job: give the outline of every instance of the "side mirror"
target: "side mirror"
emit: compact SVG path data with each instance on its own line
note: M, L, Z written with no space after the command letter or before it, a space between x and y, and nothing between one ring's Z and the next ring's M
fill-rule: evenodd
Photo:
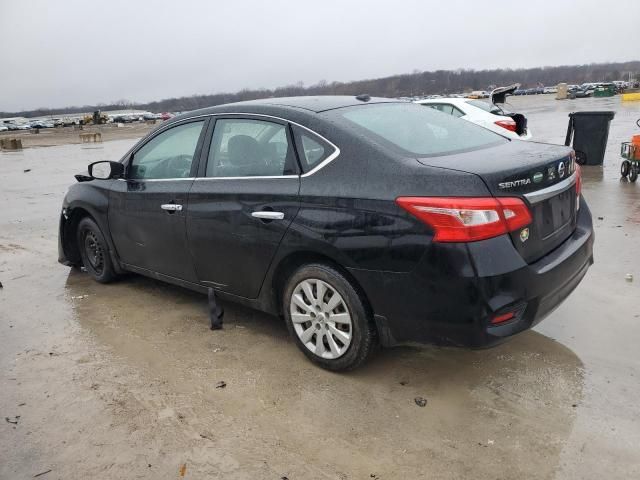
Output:
M89 176L93 179L105 180L110 179L116 178L120 178L124 172L124 166L122 163L110 161L100 161L90 164L88 167Z

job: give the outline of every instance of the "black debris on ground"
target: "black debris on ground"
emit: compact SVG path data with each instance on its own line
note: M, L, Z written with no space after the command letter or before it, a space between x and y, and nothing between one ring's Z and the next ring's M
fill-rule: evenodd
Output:
M225 388L227 384L226 383L225 381L220 381L216 383L215 388L221 388L219 389Z
M425 407L427 404L427 399L426 399L422 397L416 397L414 400L417 406L418 405L420 407Z
M19 415L14 417L14 420L12 420L8 417L5 417L5 421L12 424L17 425L19 421L20 417Z

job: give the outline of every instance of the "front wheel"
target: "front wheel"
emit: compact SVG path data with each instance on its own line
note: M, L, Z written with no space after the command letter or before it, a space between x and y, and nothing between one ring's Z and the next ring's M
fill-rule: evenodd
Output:
M621 175L624 179L625 178L627 177L630 171L631 167L631 162L628 160L624 160L621 165Z
M361 295L350 281L342 273L330 266L321 264L311 264L302 267L293 274L286 285L283 297L283 309L287 326L298 347L310 360L328 370L336 371L353 369L360 365L369 357L376 343L376 330L369 312Z
M87 272L97 281L101 283L108 283L114 279L116 275L109 253L108 246L104 237L98 226L93 219L86 217L79 221L77 229L77 244L83 264Z

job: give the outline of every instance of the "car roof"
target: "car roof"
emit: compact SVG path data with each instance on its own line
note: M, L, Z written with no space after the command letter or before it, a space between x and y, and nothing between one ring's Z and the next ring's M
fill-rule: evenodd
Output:
M264 107L290 108L298 110L301 109L316 113L334 109L366 104L381 103L406 103L408 102L395 99L366 96L367 100L360 100L355 96L300 96L296 97L287 97L269 98L225 104L189 112L184 116L203 115L223 112L227 112L232 108L237 109L238 113L250 113L252 107L259 107L261 111L264 111Z

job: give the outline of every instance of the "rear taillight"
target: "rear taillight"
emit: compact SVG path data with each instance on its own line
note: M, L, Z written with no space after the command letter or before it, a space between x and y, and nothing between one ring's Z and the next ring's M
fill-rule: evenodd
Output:
M500 121L495 121L494 123L499 126L513 132L516 132L517 128L516 122L513 120L498 120Z
M468 242L482 240L505 234L523 227L531 223L532 219L528 207L520 198L504 198L482 197L477 198L461 197L399 197L396 201L401 207L434 229L434 241L441 242Z

